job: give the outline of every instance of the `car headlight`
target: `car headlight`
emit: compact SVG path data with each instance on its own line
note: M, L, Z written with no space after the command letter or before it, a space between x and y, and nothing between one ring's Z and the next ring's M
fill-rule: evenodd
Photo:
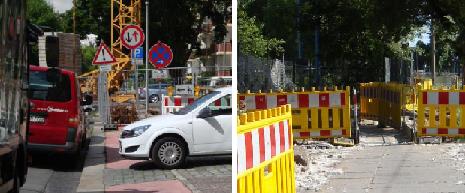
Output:
M150 128L151 125L142 125L144 126L139 126L131 129L129 130L124 130L121 135L121 138L123 138L136 137L141 135L149 128Z

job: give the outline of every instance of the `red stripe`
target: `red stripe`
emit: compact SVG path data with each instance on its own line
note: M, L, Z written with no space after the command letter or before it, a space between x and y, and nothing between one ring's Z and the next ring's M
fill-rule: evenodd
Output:
M300 132L300 137L310 137L310 132Z
M307 94L300 94L298 95L298 99L299 107L302 108L308 108L309 106L309 95Z
M260 155L260 163L264 162L265 160L265 151L264 134L264 128L259 128L258 132L259 134L259 139Z
M194 102L194 98L188 98L188 104L192 104Z
M426 134L426 128L422 128L422 134Z
M287 103L287 95L277 95L277 105L279 106L288 104Z
M245 101L245 96L239 96L239 101L242 101L240 102Z
M438 97L439 95L439 104L449 104L449 92L439 92Z
M221 106L221 99L217 99L217 101L216 99L214 103L216 103L214 105L218 107L219 106Z
M446 128L438 128L438 134L448 134L448 129Z
M252 134L249 132L244 134L245 139L246 161L246 169L252 168L253 166L253 153Z
M168 98L170 97L165 97L164 99L165 103L164 101L165 106L169 106L168 103L170 99Z
M259 95L255 96L255 101L256 109L267 109L267 103L266 96L264 95Z
M280 137L279 135L280 139L280 152L284 152L285 146L285 141L284 128L284 124L281 120L281 122L279 122L279 129Z
M342 129L342 135L347 135L347 133L346 129Z
M288 120L287 124L288 122L288 135L289 141L288 139L289 143L289 147L291 147L292 142L293 144L292 137L292 127L289 122Z
M344 106L345 104L345 98L346 100L345 95L345 93L340 93L340 97L341 105ZM356 96L355 99L354 104L356 104Z
M272 157L276 155L276 148L275 133L275 127L272 123L272 125L270 125L270 134L271 150L271 155Z
M422 98L423 102L423 104L427 104L427 92L425 91L421 94L423 94Z
M180 97L175 97L174 100L174 106L182 106L182 98Z
M461 134L465 134L465 129L459 129L458 133Z
M459 92L459 104L465 104L465 92Z
M329 107L329 93L321 93L323 94L319 94L319 107Z
M329 130L320 130L320 136L331 136L331 131Z

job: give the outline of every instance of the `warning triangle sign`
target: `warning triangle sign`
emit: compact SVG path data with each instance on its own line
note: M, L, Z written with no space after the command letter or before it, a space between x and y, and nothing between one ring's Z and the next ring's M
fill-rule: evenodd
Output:
M111 53L108 47L102 42L97 50L96 55L95 55L92 63L95 65L104 64L109 64L116 63L116 59L115 58Z

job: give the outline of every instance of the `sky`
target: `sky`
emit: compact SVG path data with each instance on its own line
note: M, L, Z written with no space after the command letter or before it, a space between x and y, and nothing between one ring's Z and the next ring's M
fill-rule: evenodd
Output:
M72 5L72 0L46 0L49 2L53 5L54 9L60 13L62 13L72 8L73 4Z

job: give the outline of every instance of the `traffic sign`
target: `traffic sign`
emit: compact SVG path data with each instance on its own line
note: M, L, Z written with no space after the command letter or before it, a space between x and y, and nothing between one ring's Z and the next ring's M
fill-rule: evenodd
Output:
M157 69L159 69L167 67L171 62L173 58L173 53L170 47L163 43L159 41L158 42L158 43L151 47L149 54L149 60L152 65Z
M108 64L104 65L100 65L99 67L99 70L102 72L107 72L111 71L111 68L112 66Z
M116 61L115 57L112 55L108 47L102 41L98 49L97 50L96 55L95 55L92 63L93 65L110 64L115 63Z
M144 57L144 51L143 47L139 47L137 48L133 51L133 53L132 58L135 59L143 59Z
M121 43L127 48L130 49L135 49L143 44L144 40L145 40L145 36L142 30L139 26L135 25L129 25L125 27L124 27L120 36Z

